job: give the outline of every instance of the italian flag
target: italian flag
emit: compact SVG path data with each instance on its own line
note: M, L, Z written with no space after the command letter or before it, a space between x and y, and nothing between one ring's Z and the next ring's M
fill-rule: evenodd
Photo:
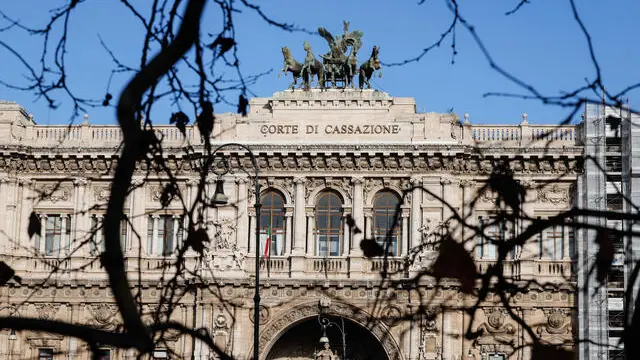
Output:
M270 245L272 237L272 230L270 226L267 230L267 237L265 241L265 246L264 250L263 257L269 257L270 249Z

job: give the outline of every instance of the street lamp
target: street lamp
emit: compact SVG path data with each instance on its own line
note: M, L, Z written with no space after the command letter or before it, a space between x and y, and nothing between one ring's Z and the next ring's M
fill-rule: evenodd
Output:
M260 261L259 253L260 243L260 207L261 209L260 196L259 169L255 155L248 146L237 143L228 143L219 146L212 151L212 157L217 152L227 147L240 147L248 152L254 171L253 180L254 184L255 202L254 207L256 212L255 233L255 279L254 302L254 319L253 360L259 360L259 334L260 312L260 277L259 273ZM228 198L224 193L222 178L218 178L216 182L216 190L210 204L215 206L220 205L224 205L228 203Z
M329 343L329 339L326 332L328 327L333 327L337 328L340 332L342 336L342 354L341 359L346 360L346 336L344 322L344 318L340 317L341 325L335 322L329 320L329 318L320 314L318 316L318 320L322 329L322 335L318 342L322 344Z
M16 330L14 329L10 329L10 333L8 337L8 340L12 342L9 351L9 359L13 359L13 350L14 346L13 342L18 339L17 338ZM20 314L18 310L13 306L2 306L4 307L0 307L0 311L7 309L11 309L12 310L10 314L10 316L16 313L20 316Z

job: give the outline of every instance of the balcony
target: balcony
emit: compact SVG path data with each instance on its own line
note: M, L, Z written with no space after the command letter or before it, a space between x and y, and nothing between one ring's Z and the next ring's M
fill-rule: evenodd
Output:
M260 259L259 267L262 278L279 279L354 279L371 280L380 279L381 274L385 269L388 277L392 279L408 278L417 274L416 269L408 267L404 257L367 258L303 256L298 257L284 256L273 256L268 259ZM98 279L107 279L104 269L97 258L73 257L61 260L51 258L37 259L26 257L16 257L0 256L0 260L7 262L24 278L43 279L47 277L53 272L57 272L54 278L59 279L79 280L83 278ZM199 265L202 278L229 279L252 278L255 271L255 259L251 253L240 260L232 254L218 254L201 262L195 254L186 254L184 267L194 272ZM535 279L544 282L558 282L571 280L571 263L567 260L558 261L548 260L509 260L501 264L502 273L506 279L513 281ZM175 274L174 257L129 257L125 259L126 268L130 278L135 279L141 271L147 280L156 280L165 279ZM495 260L479 259L475 261L478 273L485 273L492 267L497 266ZM614 279L610 278L609 286L615 285Z

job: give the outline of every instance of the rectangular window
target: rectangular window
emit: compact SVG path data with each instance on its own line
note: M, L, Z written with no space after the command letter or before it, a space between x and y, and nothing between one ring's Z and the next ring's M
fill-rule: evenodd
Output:
M561 260L564 255L563 247L564 239L564 230L562 224L557 224L551 226L546 232L546 254L550 259L555 260Z
M91 251L94 256L105 250L105 246L104 241L105 237L104 220L103 215L95 215L91 217L91 236L92 242ZM126 248L126 241L128 230L128 222L124 217L120 224L120 240L122 249L125 250Z
M58 256L63 249L69 249L71 238L71 218L69 215L51 214L40 214L39 218L41 226L41 233L35 235L35 245L38 250L48 256ZM41 240L44 236L44 242Z
M493 260L497 258L497 246L496 242L504 240L505 233L503 223L493 216L492 218L486 219L486 233L488 237L486 240L484 258Z
M160 215L156 216L151 216L148 218L147 235L147 253L153 255L161 255L166 256L172 254L177 247L177 244L183 240L183 217L172 215Z
M42 348L38 350L38 360L53 360L54 358L54 350L50 348Z
M505 354L493 353L488 355L488 360L506 360L506 356Z

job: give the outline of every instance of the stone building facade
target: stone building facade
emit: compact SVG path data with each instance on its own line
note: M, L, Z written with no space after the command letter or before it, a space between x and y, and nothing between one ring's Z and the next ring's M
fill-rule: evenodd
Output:
M524 114L520 125L475 125L452 114L418 113L413 99L393 97L374 90L281 91L268 98L251 99L249 115L217 114L212 140L214 146L231 142L248 145L256 155L260 178L263 223L260 248L256 250L254 195L251 177L240 171L224 174L224 189L230 204L207 210L205 219L212 242L201 259L187 251L186 264L207 281L182 297L170 316L190 327L207 327L219 347L238 359L252 358L254 262L256 251L262 256L269 235L270 256L261 262L260 354L263 359L313 359L322 333L319 315L344 328L347 358L408 360L447 359L531 359L530 336L500 305L499 294L489 294L472 319L464 309L474 305L476 298L462 293L458 282L424 277L415 282L406 282L432 263L438 249L424 245L446 226L465 244L481 274L496 261L496 248L482 236L447 221L455 211L475 226L488 223L496 209L496 194L482 189L497 163L508 163L518 182L527 189L521 212L528 216L546 218L572 207L574 185L580 173L583 150L577 125L547 126L529 124ZM100 253L101 231L90 231L99 227L109 193L111 175L122 138L118 126L76 125L38 126L18 104L0 103L0 258L16 269L23 282L0 287L0 315L18 315L83 323L114 330L120 321L106 277L94 254ZM526 292L512 296L511 307L546 342L558 344L572 341L575 298L572 272L573 234L560 225L544 231L508 256L502 271L520 283L535 280ZM180 200L161 206L164 177L151 173L140 163L124 210L131 224L123 226L121 239L126 251L127 269L137 288L144 313L163 313L158 298L166 293L167 275L162 266L175 256L174 250L184 238ZM53 334L1 331L0 358L37 358L52 353L54 359L89 359L85 343ZM184 146L190 142L197 151L201 145L197 127L188 126L184 136L173 126L155 126L163 138L164 154L187 204L192 198L199 177L184 159ZM158 358L174 353L185 358L208 359L216 357L205 345L182 336L172 336L153 354ZM389 216L399 203L400 210L387 258L365 258L359 244L363 238L378 238L389 232ZM233 147L222 150L233 165L253 171L247 151ZM336 325L326 329L333 350L342 358L342 334ZM135 353L104 347L105 359L134 359ZM526 225L486 229L498 238L517 233ZM40 233L30 237L27 230L32 212L41 223ZM472 341L465 338L466 329L483 332ZM352 218L362 234L347 224ZM380 277L383 269L390 271L387 280ZM216 179L211 179L209 192L213 193Z

